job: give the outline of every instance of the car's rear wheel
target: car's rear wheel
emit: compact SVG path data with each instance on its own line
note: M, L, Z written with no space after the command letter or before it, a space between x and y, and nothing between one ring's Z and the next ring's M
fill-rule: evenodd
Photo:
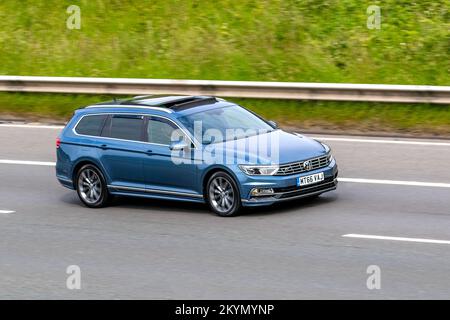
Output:
M220 216L227 217L236 215L241 207L241 203L239 191L236 184L231 176L224 172L218 172L213 174L208 181L207 188L207 197L208 203L210 207L216 214Z
M87 207L94 208L100 208L105 206L108 202L110 196L108 192L104 177L100 171L95 165L87 164L80 168L77 175L77 192L80 199Z

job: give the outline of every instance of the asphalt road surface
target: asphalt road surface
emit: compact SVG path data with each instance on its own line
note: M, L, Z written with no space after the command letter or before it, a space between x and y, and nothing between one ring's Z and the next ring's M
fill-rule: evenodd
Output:
M270 207L247 210L240 216L233 218L220 218L209 212L206 206L177 202L124 198L118 199L111 207L95 210L82 207L75 192L61 187L56 180L54 170L55 152L54 141L60 129L0 126L0 299L316 299L373 299L450 298L450 141L328 136L321 136L331 147L340 167L341 180L337 190L323 195L316 200L288 202ZM66 285L69 265L78 265L81 271L81 289L69 290ZM379 274L367 274L370 265L379 266L381 289L368 289L367 279Z

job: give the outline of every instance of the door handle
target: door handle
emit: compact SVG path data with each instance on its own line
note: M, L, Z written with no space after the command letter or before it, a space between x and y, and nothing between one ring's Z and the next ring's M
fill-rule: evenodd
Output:
M108 148L106 144L102 144L101 146L100 144L100 148L104 150L106 150Z
M152 150L148 150L146 151L147 155L152 155L153 151Z

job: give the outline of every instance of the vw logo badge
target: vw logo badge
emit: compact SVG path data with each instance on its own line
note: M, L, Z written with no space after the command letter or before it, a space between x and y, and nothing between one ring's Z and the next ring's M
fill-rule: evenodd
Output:
M303 164L303 166L304 170L308 171L311 170L311 162L309 161L305 161Z

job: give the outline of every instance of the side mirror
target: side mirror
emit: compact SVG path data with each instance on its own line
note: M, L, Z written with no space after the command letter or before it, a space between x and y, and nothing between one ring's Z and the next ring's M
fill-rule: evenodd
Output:
M171 151L172 150L175 151L179 151L183 150L188 149L189 145L184 141L179 141L177 142L172 142L169 147Z
M279 128L278 127L278 124L274 121L270 120L267 122L275 129Z

